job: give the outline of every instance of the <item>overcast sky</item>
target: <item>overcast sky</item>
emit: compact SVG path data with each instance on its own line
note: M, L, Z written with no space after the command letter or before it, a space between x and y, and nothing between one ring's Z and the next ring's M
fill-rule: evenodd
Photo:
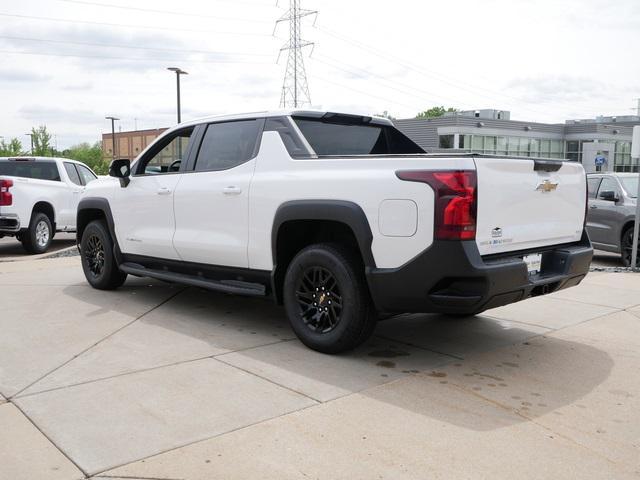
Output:
M385 112L402 119L437 104L465 109L494 108L512 111L512 119L557 122L570 118L633 114L634 98L640 96L640 64L637 57L640 40L640 0L446 0L303 0L303 7L320 12L303 20L303 37L316 45L307 49L305 58L312 104L323 109L372 114ZM121 130L163 127L175 124L175 76L165 68L177 65L190 73L182 79L183 120L214 114L277 109L287 56L275 62L288 34L287 25L279 25L273 37L274 21L284 14L289 0L229 0L95 0L1 0L0 5L0 89L1 97L0 136L28 139L24 134L33 126L46 125L56 136L59 149L83 141L93 142L111 128L104 115L121 117Z

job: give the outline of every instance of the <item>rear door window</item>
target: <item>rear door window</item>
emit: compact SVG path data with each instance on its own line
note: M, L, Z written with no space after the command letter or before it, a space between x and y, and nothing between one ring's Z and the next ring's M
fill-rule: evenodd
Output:
M79 165L75 164L77 169L83 185L86 185L92 181L97 179L97 178L90 169L82 165Z
M64 162L64 166L67 174L72 183L81 186L82 182L74 164L68 162Z
M244 163L257 155L257 146L261 122L257 120L244 120L238 121L209 124L204 135L196 161L195 171L212 171L229 169Z
M373 155L396 154L410 154L425 153L423 149L416 144L393 126L388 125L361 123L349 123L342 119L334 121L324 119L297 117L292 117L305 138L317 155L324 156Z

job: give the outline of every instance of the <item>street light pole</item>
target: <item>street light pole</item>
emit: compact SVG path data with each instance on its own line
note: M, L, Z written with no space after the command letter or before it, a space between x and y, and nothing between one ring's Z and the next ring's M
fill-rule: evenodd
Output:
M178 67L168 67L167 70L175 72L176 76L177 98L177 123L181 123L181 103L180 82L180 75L187 75L189 72L184 71Z
M112 133L112 160L116 160L116 149L115 128L115 121L120 119L113 116L107 116L104 118L111 121Z

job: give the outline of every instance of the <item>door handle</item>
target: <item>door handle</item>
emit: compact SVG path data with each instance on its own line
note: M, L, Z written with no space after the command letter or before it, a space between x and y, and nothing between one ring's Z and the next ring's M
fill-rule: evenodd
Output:
M241 193L242 191L243 190L239 187L235 186L228 186L223 188L223 193L226 195L237 195Z
M157 194L160 195L167 195L171 194L171 190L165 187L162 187L157 190Z

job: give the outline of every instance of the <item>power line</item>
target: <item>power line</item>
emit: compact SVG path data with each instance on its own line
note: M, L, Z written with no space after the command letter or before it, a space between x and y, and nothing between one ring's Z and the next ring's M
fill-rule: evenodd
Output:
M465 90L470 93L494 99L498 97L509 98L525 105L529 103L525 100L502 93L496 92L480 87L472 86L449 78L439 73L427 70L408 61L401 59L396 55L390 54L370 46L362 42L352 39L324 27L314 25L314 27L325 34L347 43L351 44L376 56L395 63L424 76L434 78L441 82L458 89ZM549 113L527 107L523 108L535 113L547 115ZM574 105L570 103L560 101L555 103L545 102L539 102L557 107L557 103L565 103L568 105ZM477 92L484 91L490 93L491 97Z
M326 78L314 75L314 79L320 80L333 85L356 92L363 95L390 103L410 108L415 110L415 105L410 105L383 97L371 94L361 89L354 88Z
M322 63L336 69L353 75L358 71L374 77L374 81L385 87L427 102L433 102L456 103L455 101L434 95L432 92L425 91L404 83L385 79L383 76L376 75L369 71L361 68L355 67L339 61L335 59L331 59L331 62L324 61L318 58L318 54L311 58L313 61ZM430 96L429 98L409 92L404 89L398 88L397 85L404 86L404 87ZM332 63L336 62L345 65L349 68L343 68ZM321 57L325 58L327 57L321 54Z
M271 23L271 21L251 19L236 17L223 17L180 11L156 9L118 5L109 3L95 2L84 0L57 0L63 2L94 6L132 11L136 11L152 13L156 13L189 17L203 18L207 18L221 20L226 20L259 23Z
M12 51L10 50L0 50L0 53L22 55L45 56L60 57L83 58L108 59L142 62L163 62L184 60L184 58L175 58L159 57L155 58L143 57L129 57L115 56L93 55L67 54L43 52ZM221 64L251 64L255 65L259 64L264 65L273 65L273 62L263 62L245 61L231 60L227 61L221 60L190 60L190 63Z
M0 39L8 39L26 41L31 41L47 43L66 44L88 46L94 46L112 48L137 49L157 51L167 52L188 53L198 53L216 55L229 55L248 56L271 57L271 54L244 53L240 52L226 52L199 50L174 49L150 47L127 45L102 43L86 42L72 41L62 40L42 39L26 37L20 37L0 35Z
M265 34L249 32L217 31L206 29L183 28L169 27L160 27L148 25L125 24L80 20L75 20L58 18L23 15L14 14L0 13L0 16L5 17L52 22L56 22L76 24L82 24L113 27L120 28L148 29L150 30L165 31L192 32L213 34L230 35L254 36L267 37L274 37L270 34Z

